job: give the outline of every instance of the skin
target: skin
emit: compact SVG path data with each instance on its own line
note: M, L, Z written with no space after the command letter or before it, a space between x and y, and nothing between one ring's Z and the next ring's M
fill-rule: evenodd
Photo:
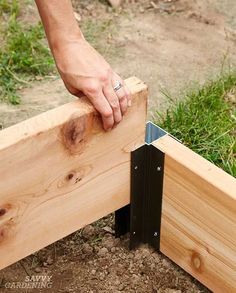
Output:
M83 94L87 96L96 109L101 115L104 129L108 131L115 127L121 120L127 110L127 106L131 106L131 98L130 93L123 80L118 74L114 72L110 66L105 60L85 39L78 25L74 16L72 5L70 0L36 0L36 2L45 30L51 51L54 57L58 70L65 85L69 92L78 97ZM119 80L123 86L120 90L115 92L114 88Z

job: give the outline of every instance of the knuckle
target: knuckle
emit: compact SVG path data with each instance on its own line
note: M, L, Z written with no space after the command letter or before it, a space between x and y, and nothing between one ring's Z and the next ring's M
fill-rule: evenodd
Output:
M76 95L77 94L77 90L73 89L68 89L68 90L72 95Z
M116 123L120 123L122 119L122 117L120 116L115 119Z
M100 78L101 82L105 84L108 83L108 76L105 74L101 74Z
M111 118L113 115L113 111L111 110L107 110L102 113L102 114L104 118Z
M114 111L115 111L119 110L120 106L117 102L113 102L112 104L111 102L111 105Z
M109 81L109 70L105 70L105 71L101 73L100 78L101 82L106 83L110 82Z
M78 91L77 89L66 84L65 85L67 89L72 95L76 95Z
M85 85L85 92L92 95L97 94L97 93L99 90L99 85L98 83L94 81L90 81L89 83Z

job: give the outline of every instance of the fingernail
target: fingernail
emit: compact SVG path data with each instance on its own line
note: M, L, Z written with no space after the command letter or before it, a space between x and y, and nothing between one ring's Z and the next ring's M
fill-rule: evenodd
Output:
M131 107L132 103L130 99L128 102L128 107Z

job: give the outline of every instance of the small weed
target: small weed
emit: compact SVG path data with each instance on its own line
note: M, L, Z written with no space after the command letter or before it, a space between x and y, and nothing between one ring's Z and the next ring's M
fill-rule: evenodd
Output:
M182 141L187 146L207 159L223 169L230 174L236 177L236 108L234 103L230 103L227 99L227 94L231 92L236 85L236 73L230 73L220 77L216 80L208 83L197 91L189 93L185 98L169 108L164 115L159 113L156 123ZM168 96L169 100L172 98Z

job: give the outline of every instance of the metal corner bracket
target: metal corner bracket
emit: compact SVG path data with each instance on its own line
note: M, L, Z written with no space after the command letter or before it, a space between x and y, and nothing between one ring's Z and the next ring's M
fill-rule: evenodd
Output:
M159 251L160 245L161 219L163 186L164 168L164 153L159 150L151 144L154 141L167 134L166 132L151 122L146 123L146 134L145 141L146 143L131 153L131 185L130 204L120 209L115 212L115 230L117 238L118 237L130 231L130 248L133 249L142 243L147 243Z

